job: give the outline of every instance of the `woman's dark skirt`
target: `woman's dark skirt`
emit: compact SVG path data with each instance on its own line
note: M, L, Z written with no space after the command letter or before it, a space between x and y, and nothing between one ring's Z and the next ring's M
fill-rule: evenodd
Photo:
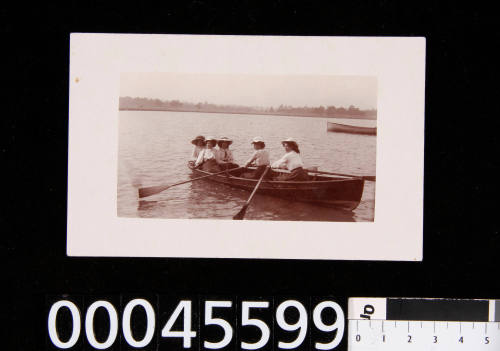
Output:
M293 170L289 173L279 173L274 179L274 180L279 181L305 181L310 180L310 178L307 172L301 167L300 167Z
M224 169L221 169L221 168L214 159L211 159L206 161L201 165L200 169L207 172L214 173L220 172Z
M258 166L255 170L247 170L242 176L242 177L250 179L260 179L265 170L268 166L266 165L260 165L262 166ZM271 173L271 171L270 171L266 174L265 179L270 179L272 178Z
M230 169L237 168L240 166L234 163L223 163L218 165L220 166L218 167L221 167L221 170L226 170Z

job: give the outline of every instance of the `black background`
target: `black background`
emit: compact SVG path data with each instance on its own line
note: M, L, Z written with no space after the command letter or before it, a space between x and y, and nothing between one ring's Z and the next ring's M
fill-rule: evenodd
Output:
M0 27L2 33L3 93L1 164L4 177L0 230L2 256L7 261L2 266L3 291L8 293L1 310L3 329L10 332L6 340L19 350L40 350L45 346L46 294L73 294L168 293L237 295L333 295L345 300L349 296L410 296L476 298L500 298L498 263L500 240L498 219L499 179L499 91L496 50L500 44L496 11L477 1L465 6L450 2L437 3L384 1L370 2L355 1L318 3L271 1L259 6L249 0L224 4L204 1L106 4L90 1L81 6L72 1L62 5L49 2L33 5L26 3L2 5ZM66 256L66 223L69 32L160 33L285 35L425 36L427 40L426 87L424 222L424 262L382 262L224 259L70 258Z

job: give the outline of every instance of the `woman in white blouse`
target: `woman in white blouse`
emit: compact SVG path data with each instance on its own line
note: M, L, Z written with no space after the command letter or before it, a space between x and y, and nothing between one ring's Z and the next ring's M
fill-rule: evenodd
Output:
M272 163L271 168L285 169L291 172L289 173L282 172L274 179L284 181L288 180L299 181L309 180L308 172L304 170L302 158L301 158L299 149L298 144L293 138L289 138L281 142L284 148L286 153L278 160Z
M262 174L265 170L270 164L269 157L269 152L265 148L265 144L264 140L260 137L255 137L251 143L253 146L255 151L248 161L245 163L245 167L252 165L256 166L256 170L248 172L244 174L244 177L247 178L259 179ZM266 178L270 178L270 172L267 173Z
M206 148L202 150L199 154L197 159L194 165L196 168L200 168L205 171L213 173L222 171L218 164L216 160L216 152L217 152L214 148L218 140L213 137L207 137L205 141L206 141Z
M205 145L206 145L204 136L198 136L190 142L194 145L190 160L188 162L189 166L193 167L198 157L200 152L205 149Z
M216 160L220 167L224 170L238 167L238 165L234 163L234 160L232 152L229 148L233 141L226 137L222 137L217 141L218 149L216 152Z

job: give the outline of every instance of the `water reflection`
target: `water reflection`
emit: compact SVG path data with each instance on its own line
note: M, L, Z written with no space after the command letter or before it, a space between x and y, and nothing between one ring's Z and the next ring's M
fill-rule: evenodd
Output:
M256 194L251 204L246 213L245 219L277 220L298 221L304 220L321 221L331 221L354 222L354 213L350 211L345 211L319 206L312 204L296 202L261 194ZM251 192L206 180L192 182L189 190L188 197L191 206L188 206L188 212L192 218L198 218L208 212L212 213L215 218L224 218L229 219L238 212L248 199Z

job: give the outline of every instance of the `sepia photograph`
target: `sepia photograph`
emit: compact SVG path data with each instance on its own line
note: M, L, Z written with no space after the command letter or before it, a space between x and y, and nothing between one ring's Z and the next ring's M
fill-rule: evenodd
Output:
M163 73L127 73L120 76L118 176L117 207L119 217L184 218L356 222L374 221L376 168L377 77L333 76L292 76L179 74Z
M425 38L184 35L73 33L71 37L70 62L67 250L69 256L97 256L381 260L422 260L425 60Z

